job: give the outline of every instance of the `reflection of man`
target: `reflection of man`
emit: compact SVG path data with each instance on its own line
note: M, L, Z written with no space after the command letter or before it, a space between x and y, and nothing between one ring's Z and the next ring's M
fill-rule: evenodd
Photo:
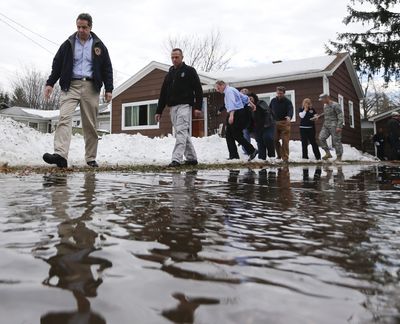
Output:
M90 303L87 297L95 297L97 294L97 288L102 282L101 278L94 278L92 270L93 265L98 267L97 273L101 273L105 269L112 266L111 262L102 258L94 257L89 254L96 251L95 244L97 233L87 227L85 221L91 220L92 215L95 187L95 174L89 173L85 175L84 191L83 189L85 212L78 218L70 218L66 209L66 202L68 202L68 192L66 183L58 183L46 182L47 185L54 186L54 190L52 194L52 203L55 211L54 217L65 219L58 226L58 233L61 241L55 245L56 250L56 254L45 261L50 264L49 276L43 284L53 287L69 290L71 291L77 303L77 312L71 312L49 313L41 317L41 323L105 323L105 320L99 315L91 311L90 307ZM57 282L53 284L53 278L58 278Z

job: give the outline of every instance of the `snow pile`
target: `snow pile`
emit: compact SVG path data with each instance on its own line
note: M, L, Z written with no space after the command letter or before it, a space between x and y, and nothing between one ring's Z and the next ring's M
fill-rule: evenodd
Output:
M126 166L131 165L163 165L169 163L176 138L172 136L152 139L141 135L112 134L103 136L99 142L98 155L97 159L100 165ZM53 152L53 134L44 134L8 118L0 118L0 164L7 163L11 166L39 166L48 165L42 161L43 152ZM203 138L193 138L193 142L197 152L200 163L210 164L215 163L227 163L228 152L225 140L216 135ZM84 156L84 141L81 135L72 136L69 158L69 165L81 166L85 165ZM344 145L344 152L343 159L350 161L375 161L374 157L363 153L348 145ZM308 162L301 159L301 143L297 141L290 141L290 162ZM243 156L238 162L246 161L247 157ZM309 157L313 157L310 147ZM312 158L309 162L313 162Z

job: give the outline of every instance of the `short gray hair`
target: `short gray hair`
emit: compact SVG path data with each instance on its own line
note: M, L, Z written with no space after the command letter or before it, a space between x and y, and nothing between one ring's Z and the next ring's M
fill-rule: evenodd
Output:
M221 85L219 86L226 85L225 81L221 80L219 80L214 83L217 85Z

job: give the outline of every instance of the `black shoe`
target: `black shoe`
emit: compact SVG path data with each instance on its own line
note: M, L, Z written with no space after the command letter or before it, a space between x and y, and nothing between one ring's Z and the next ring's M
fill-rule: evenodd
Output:
M186 160L184 163L185 165L190 166L194 166L198 165L198 161L196 160Z
M180 163L176 161L172 161L168 166L169 167L175 167L173 168L177 167L179 167L182 165Z
M99 167L98 163L94 160L95 161L91 161L87 162L87 165L94 168L98 168Z
M239 155L238 157L230 157L226 160L236 160L240 159Z
M46 163L51 164L55 164L60 168L66 168L68 167L67 160L58 154L54 154L46 153L43 155L43 159Z
M256 148L251 155L249 157L248 161L252 161L258 154L258 150Z

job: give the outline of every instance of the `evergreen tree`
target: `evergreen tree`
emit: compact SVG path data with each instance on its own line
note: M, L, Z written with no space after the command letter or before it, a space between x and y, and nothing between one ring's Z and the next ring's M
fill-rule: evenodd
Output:
M349 52L357 69L361 74L368 75L369 79L372 75L381 74L386 82L395 79L396 81L400 80L400 8L396 5L400 4L400 0L350 0L352 4L348 6L348 14L343 21L345 25L357 23L361 23L366 31L360 33L352 32L339 33L336 41L329 41L330 45L326 46L327 52L331 54L344 51ZM356 4L363 5L364 10L356 10ZM371 11L366 9L371 7Z
M7 106L10 104L10 99L8 93L4 91L0 91L0 105Z
M24 107L28 107L29 109L29 103L28 103L26 94L23 88L21 87L16 87L13 92L12 96L11 103L13 106Z

